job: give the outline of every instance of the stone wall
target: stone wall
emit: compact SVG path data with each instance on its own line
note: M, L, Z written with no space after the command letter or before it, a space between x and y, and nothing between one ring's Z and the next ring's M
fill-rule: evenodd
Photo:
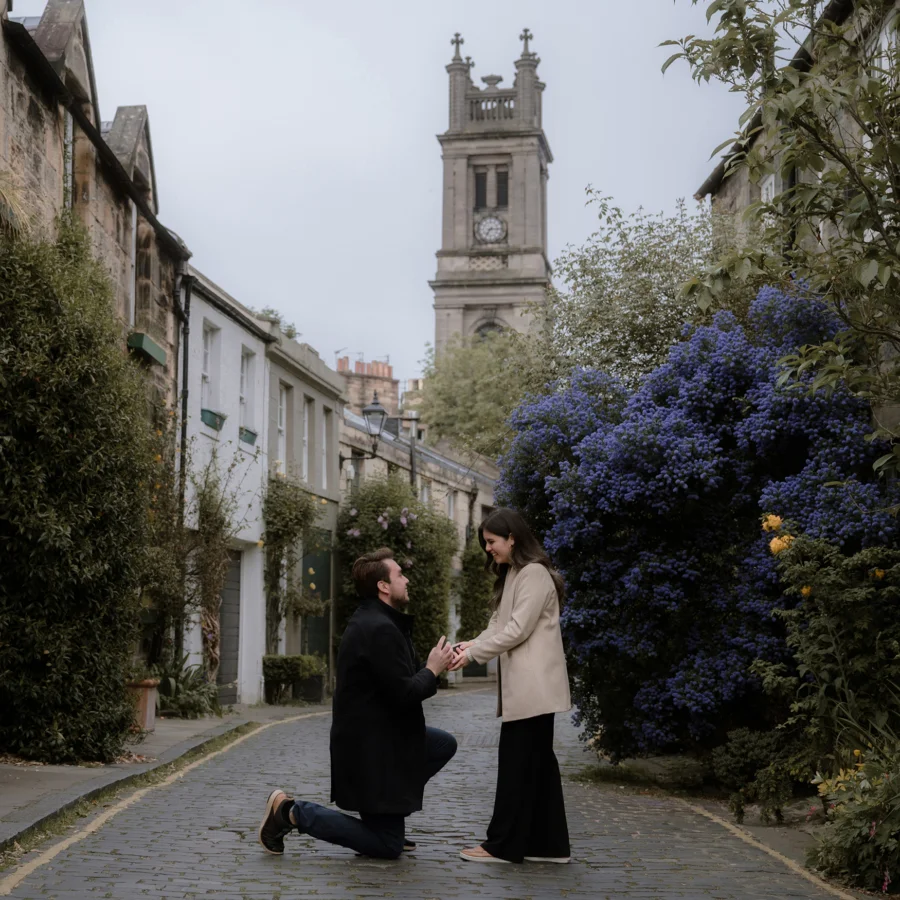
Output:
M138 211L129 193L137 188L154 214L157 201L150 188L153 182L145 108L129 107L128 124L139 123L124 135L117 132L116 157L123 167L113 166L102 157L96 141L79 126L77 112L81 113L98 133L102 132L83 10L78 3L50 0L38 26L11 36L4 30L0 46L0 172L12 173L21 199L35 220L40 235L51 237L58 215L69 205L87 230L94 254L109 274L114 294L114 312L125 334L134 331L145 333L165 352L165 363L147 360L146 367L152 401L172 406L177 396L179 330L175 312L176 257L159 238L160 224L152 222ZM23 42L35 53L44 53L59 77L59 84L29 60ZM68 111L62 102L62 84L78 106ZM7 0L0 0L0 18L4 15Z

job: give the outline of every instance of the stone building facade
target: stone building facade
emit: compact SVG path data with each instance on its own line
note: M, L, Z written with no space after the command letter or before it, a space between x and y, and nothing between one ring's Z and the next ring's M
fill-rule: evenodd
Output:
M523 32L524 50L515 64L516 74L512 88L500 88L501 76L486 75L483 89L472 83L472 62L461 57L459 35L454 38L455 54L449 66L449 128L437 138L442 146L443 172L442 248L437 252L437 274L430 284L434 293L435 349L438 354L456 334L467 338L496 329L526 330L530 322L529 305L543 303L552 273L547 256L547 180L552 154L542 127L542 97L545 85L537 77L538 58L529 48L530 31Z
M364 407L373 402L373 394L377 393L378 400L391 416L399 415L400 400L399 380L394 378L393 368L389 363L382 361L366 362L358 359L351 368L350 357L344 357L337 360L337 370L344 380L348 406L354 413L361 414Z
M320 515L308 545L304 546L298 577L302 579L305 587L329 603L326 615L290 619L286 624L282 646L286 653L319 653L329 660L329 671L333 672L334 624L332 603L336 581L333 540L342 493L339 464L340 430L345 399L343 378L324 362L312 346L286 337L275 320L266 324L273 341L268 346L269 369L265 428L268 432L270 478L286 471L301 478L315 497L320 509Z
M83 0L49 0L41 17L12 17L9 0L0 0L0 22L3 38L0 44L0 168L10 179L40 234L52 234L57 217L68 208L87 229L95 254L107 268L115 291L115 312L123 327L123 341L145 364L153 401L173 406L177 395L180 301L180 277L191 254L179 237L161 224L147 109L142 106L120 107L111 121L102 121Z

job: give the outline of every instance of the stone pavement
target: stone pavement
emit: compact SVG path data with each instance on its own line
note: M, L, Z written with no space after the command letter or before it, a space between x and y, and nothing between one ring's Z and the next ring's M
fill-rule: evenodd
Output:
M460 746L456 758L428 786L425 809L408 820L408 834L420 843L418 851L395 862L370 860L304 836L289 835L284 857L266 855L256 842L256 831L268 792L276 785L310 800L328 803L328 714L272 727L188 772L184 778L152 791L27 876L9 895L22 900L41 898L237 898L407 898L413 900L568 898L661 898L734 898L738 900L821 900L834 894L808 882L779 862L673 798L640 795L566 780L565 789L574 860L571 865L481 865L460 861L456 851L483 838L493 802L499 723L494 717L494 692L443 691L427 705L428 722L456 733ZM575 772L589 761L568 721L557 721L557 750L564 772ZM15 870L0 874L0 895L7 877Z
M98 766L56 765L22 765L0 764L0 849L10 846L25 834L82 800L168 763L190 751L250 721L263 722L285 719L307 711L306 707L250 705L237 704L221 717L214 716L191 720L157 718L155 731L146 735L138 742L128 745L127 750L147 758L145 762L128 762ZM308 707L309 711L325 707Z

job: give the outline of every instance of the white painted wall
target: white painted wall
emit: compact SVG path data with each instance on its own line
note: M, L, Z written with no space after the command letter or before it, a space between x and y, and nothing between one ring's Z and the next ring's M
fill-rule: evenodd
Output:
M246 703L258 702L262 696L262 657L265 652L265 606L263 572L264 551L258 544L263 534L262 501L268 469L267 430L266 425L269 370L265 342L246 327L209 302L195 290L192 297L189 348L188 434L194 471L201 470L214 456L221 476L238 500L235 519L239 526L232 546L242 554L238 678L238 701ZM204 329L210 328L213 338L207 366L209 407L227 416L220 432L201 421L204 365ZM258 434L254 446L240 440L241 397L241 358L244 351L253 354L244 393L247 402L246 425ZM190 662L201 662L202 641L198 621L194 616L185 636L185 650L192 653ZM188 507L190 511L192 491L188 484ZM229 477L226 472L233 462L235 467Z

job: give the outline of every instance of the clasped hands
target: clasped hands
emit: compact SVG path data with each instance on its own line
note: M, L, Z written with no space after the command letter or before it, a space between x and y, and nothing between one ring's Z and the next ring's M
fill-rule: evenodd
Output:
M455 671L463 667L468 663L468 659L464 651L472 642L463 642L453 645L447 641L446 637L442 635L436 646L430 651L426 665L437 678L445 671Z

